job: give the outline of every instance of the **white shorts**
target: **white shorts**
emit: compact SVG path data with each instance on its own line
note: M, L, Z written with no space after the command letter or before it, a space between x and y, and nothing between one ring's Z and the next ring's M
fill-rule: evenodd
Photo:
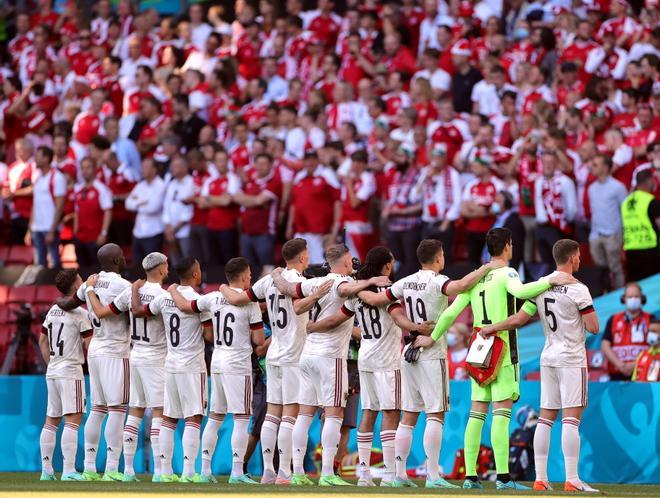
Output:
M56 418L69 414L82 413L86 411L86 393L84 380L78 379L64 379L58 378L52 379L46 378L48 395L47 408L46 416Z
M388 410L401 410L401 370L395 370L370 372L372 371L359 371L360 385L360 399L362 409L375 411Z
M298 404L300 380L300 371L297 365L286 365L281 366L275 365L270 365L267 361L266 366L267 390L267 403L281 405Z
M315 355L302 355L299 364L300 375L298 400L300 404L310 406L333 407L345 407L348 396L348 377L346 359L320 357Z
M130 366L131 377L130 388L130 400L129 404L131 407L146 408L152 408L163 407L164 397L164 389L165 375L163 366Z
M187 418L196 415L205 415L207 406L207 377L206 373L175 373L165 372L165 379L164 408L163 412L165 416L176 419Z
M449 410L449 375L446 359L436 359L419 361L415 363L409 363L402 359L401 363L402 381L402 410L409 412L417 412L434 413L445 412Z
M252 375L238 375L222 373L211 373L211 383L212 389L210 411L214 413L224 414L228 413L246 415L252 414Z
M130 391L130 370L128 358L94 357L90 357L88 361L91 397L92 406L116 406L128 404Z
M558 410L563 408L586 407L587 403L588 379L587 367L557 367L541 366L540 373L541 390L540 407L544 409Z

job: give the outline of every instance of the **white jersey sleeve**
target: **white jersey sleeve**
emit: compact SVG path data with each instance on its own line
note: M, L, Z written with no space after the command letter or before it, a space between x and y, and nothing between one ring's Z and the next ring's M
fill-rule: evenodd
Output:
M251 288L246 291L248 295L252 301L259 301L263 302L266 298L266 294L273 281L271 275L266 275L257 281Z

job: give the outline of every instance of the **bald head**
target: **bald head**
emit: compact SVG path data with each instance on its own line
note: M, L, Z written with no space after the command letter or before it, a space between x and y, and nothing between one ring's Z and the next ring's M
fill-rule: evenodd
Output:
M126 262L122 251L118 244L110 243L102 246L97 253L97 258L100 266L103 271L110 271L118 273L124 269Z

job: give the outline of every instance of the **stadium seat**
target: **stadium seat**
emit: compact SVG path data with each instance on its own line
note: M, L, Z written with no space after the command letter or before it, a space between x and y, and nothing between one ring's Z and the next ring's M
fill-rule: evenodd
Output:
M206 283L202 285L202 292L203 294L207 294L214 291L217 291L220 285L219 283Z
M8 297L7 302L11 304L18 304L29 303L31 304L35 302L36 292L36 287L32 286L20 286L10 288Z
M0 305L5 305L7 302L9 290L9 287L8 287L4 285L0 285Z
M39 304L46 304L51 305L60 295L60 293L55 286L49 285L42 285L37 287L35 302Z
M10 246L0 246L0 261L4 262L6 264L9 258L10 248Z
M15 322L15 316L13 312L10 308L9 306L4 306L0 307L0 326L3 325L13 323Z
M22 246L12 246L9 254L7 263L15 265L29 265L33 263L34 254L32 247Z

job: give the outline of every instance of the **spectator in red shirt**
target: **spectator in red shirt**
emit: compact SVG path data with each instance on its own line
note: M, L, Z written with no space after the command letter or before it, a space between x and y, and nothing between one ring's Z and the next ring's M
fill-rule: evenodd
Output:
M234 196L234 200L241 206L241 233L240 242L241 254L248 259L253 267L264 269L273 265L273 255L278 205L282 192L281 180L274 170L272 157L264 152L256 155L254 162L254 167L241 191Z
M11 233L10 244L15 245L22 245L29 226L29 220L32 208L32 178L35 167L33 157L34 145L27 139L20 139L15 142L16 161L9 165L7 181L3 189L3 198L11 203Z
M324 260L323 253L327 243L332 243L336 240L339 228L339 216L341 212L340 195L340 183L335 173L331 168L319 164L318 156L315 150L308 150L305 154L303 168L294 178L291 194L291 203L286 234L287 240L295 237L306 239L309 252L309 259L311 264L321 264Z
M401 44L401 38L400 33L396 32L385 36L384 41L384 46L385 54L383 62L389 73L399 71L411 76L417 71L417 64L413 53L406 47Z
M472 172L476 178L465 185L463 192L463 201L461 207L461 215L467 219L465 226L469 261L477 265L481 263L481 255L485 244L486 234L495 221L495 215L491 211L497 192L504 189L503 183L497 178L492 175L491 167L495 167L493 158L483 151L478 151L470 164Z
M216 173L215 169L211 170L207 161L202 152L198 149L193 149L186 154L194 184L194 195L183 202L186 204L193 204L194 208L193 217L190 223L190 240L192 255L204 266L208 264L211 260L211 254L209 248L208 230L207 223L208 210L203 203L201 194L204 183L211 177L215 177Z
M213 166L217 172L217 177L207 178L202 188L200 206L208 209L207 222L210 253L214 255L215 261L222 265L237 255L237 222L239 215L239 206L233 202L233 196L237 194L240 189L240 180L238 176L229 170L229 158L227 152L223 149L218 149L214 155Z
M87 157L81 161L80 167L83 183L75 186L74 203L74 240L77 262L80 267L90 267L96 265L98 248L106 243L112 216L112 209L113 205L112 194L109 188L97 179L97 165L93 158Z
M109 230L109 239L122 246L130 245L135 216L130 212L125 209L125 201L133 189L138 179L132 172L132 171L125 163L121 163L114 151L109 150L104 153L103 160L104 164L100 172L100 176L103 182L111 191L113 203L112 221Z

